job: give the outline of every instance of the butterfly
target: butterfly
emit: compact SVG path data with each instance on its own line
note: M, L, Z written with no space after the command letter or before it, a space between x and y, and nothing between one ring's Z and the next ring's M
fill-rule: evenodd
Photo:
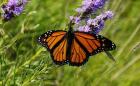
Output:
M46 47L49 52L50 52L51 56L52 59L55 64L60 65L68 64L72 66L79 66L83 65L88 61L89 57L90 56L91 56L104 51L106 52L107 51L114 50L116 47L116 45L110 40L100 35L95 34L87 32L78 31L74 31L71 29L67 30L69 31L61 30L52 30L45 33L41 35L38 39L39 43L43 46Z

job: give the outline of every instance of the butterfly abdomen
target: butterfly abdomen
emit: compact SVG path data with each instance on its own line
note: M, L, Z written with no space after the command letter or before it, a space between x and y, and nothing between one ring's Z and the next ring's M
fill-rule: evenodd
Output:
M71 54L71 47L74 37L74 33L73 35L72 31L68 31L67 34L67 42L68 40L67 45L67 58L68 60Z

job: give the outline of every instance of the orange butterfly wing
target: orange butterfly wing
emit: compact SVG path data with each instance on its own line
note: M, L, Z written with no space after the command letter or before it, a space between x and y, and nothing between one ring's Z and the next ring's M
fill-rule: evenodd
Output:
M91 34L86 32L78 32L71 33L72 37L73 38L70 38L66 35L69 34L65 31L58 30L56 31L49 31L40 36L38 40L39 40L40 44L47 48L47 49L51 54L51 56L53 60L56 64L62 65L68 63L71 65L76 66L80 66L87 62L89 57L90 56L99 53L99 52L112 50L116 48L115 44L108 39L100 35ZM68 49L69 48L71 49Z
M58 30L56 31L49 31L41 35L38 40L40 44L47 48L47 49L51 54L51 56L54 62L57 64L61 65L66 63L66 58L67 44L67 39L66 41L65 36L67 32L65 31Z
M70 65L78 66L82 65L88 61L89 56L96 54L100 52L112 50L116 48L115 44L108 39L100 35L90 34L86 32L80 32L76 31L78 32L74 32L74 38L71 48L71 55L69 61L70 59Z
M79 66L85 63L88 59L88 55L84 49L80 46L78 42L74 39L72 44L71 47L71 54L69 58L69 64L75 66Z

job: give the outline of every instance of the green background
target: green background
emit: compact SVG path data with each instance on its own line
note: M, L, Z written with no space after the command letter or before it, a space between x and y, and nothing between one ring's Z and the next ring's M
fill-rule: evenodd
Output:
M69 16L75 14L75 9L80 5L82 0L30 0L27 5L25 9L21 16L19 16L6 23L0 23L0 85L15 86L140 86L140 12L140 0L109 0L105 6L104 10L112 10L115 14L114 18L106 22L104 30L100 34L114 41L118 48L110 53L116 58L116 63L107 58L106 53L101 53L94 56L90 57L89 61L83 66L79 67L75 67L67 65L63 66L57 66L53 64L50 56L46 49L37 43L37 37L48 30L54 29L58 30L64 30L67 25Z

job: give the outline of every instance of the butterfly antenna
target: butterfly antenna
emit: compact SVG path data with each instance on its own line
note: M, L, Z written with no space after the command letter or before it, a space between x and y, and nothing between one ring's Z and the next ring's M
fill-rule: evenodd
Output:
M105 51L106 55L113 61L116 62L115 58L111 55L111 53L107 51Z

